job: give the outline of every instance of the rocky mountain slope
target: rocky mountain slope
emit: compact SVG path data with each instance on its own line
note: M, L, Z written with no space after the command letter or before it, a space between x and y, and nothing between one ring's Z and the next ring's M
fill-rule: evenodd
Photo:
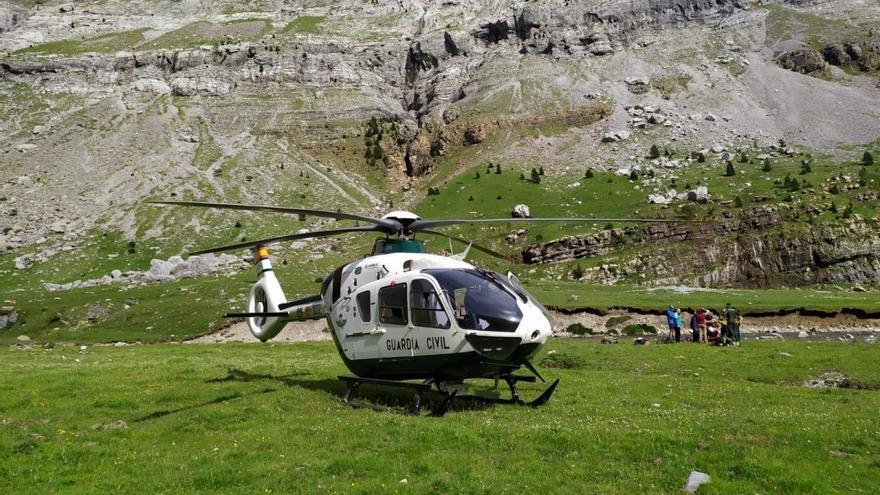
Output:
M822 61L821 78L784 68L779 58L803 45L819 51L828 43L859 43L867 52L880 35L880 10L875 2L851 1L754 3L742 0L444 1L182 1L101 0L76 2L1 0L0 15L0 245L8 262L26 255L40 263L105 241L108 231L121 244L149 245L153 255L165 258L193 246L319 226L319 222L161 209L141 205L149 198L190 198L342 208L371 213L424 202L426 189L488 160L525 173L540 166L559 185L579 179L587 167L600 171L656 170L659 178L696 165L686 158L669 167L645 155L652 143L684 155L701 151L722 162L725 153L756 152L782 140L796 152L820 153L838 161L856 160L880 138L880 94L876 69L862 71ZM777 264L781 273L822 267L814 251L759 239L738 245L731 264L689 275L688 282L760 285L838 280L833 276L766 276L757 284L751 266ZM860 261L835 248L853 267L846 281L878 282L876 241L856 248ZM853 236L876 240L876 199L862 204L863 223L854 234L843 227L834 231L836 247ZM807 228L793 237L804 247L826 232ZM558 245L536 246L536 259L550 260ZM642 265L634 269L660 282L662 270ZM508 200L540 207L547 199L539 196ZM708 267L717 256L709 251L700 254Z

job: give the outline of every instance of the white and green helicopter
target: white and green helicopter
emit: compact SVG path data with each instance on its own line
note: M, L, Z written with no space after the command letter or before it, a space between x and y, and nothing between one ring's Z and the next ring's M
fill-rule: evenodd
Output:
M365 222L367 225L277 236L197 251L194 255L254 247L257 279L250 289L245 312L227 313L227 317L245 318L253 336L264 342L276 336L288 322L326 318L339 355L354 376L339 376L349 385L343 401L347 402L358 385L367 384L401 387L415 390L413 412L418 412L420 397L433 386L447 397L432 412L441 416L456 397L466 379L487 378L505 381L510 389L511 399L481 399L498 402L540 406L548 401L558 385L558 378L535 401L522 402L515 386L518 381L534 382L536 377L544 379L529 361L551 337L551 324L545 308L525 290L513 273L501 274L479 268L464 261L468 251L456 255L442 256L427 253L422 242L413 237L422 233L467 242L434 229L459 224L515 222L670 222L662 219L520 218L425 220L408 211L393 211L378 219L344 212L285 207L185 201L158 201L153 204L274 212ZM319 295L288 301L274 273L266 245L276 242L332 236L356 232L385 234L375 241L371 255L336 268L324 281ZM497 257L508 258L490 249L470 243L474 248ZM524 366L535 376L513 374Z

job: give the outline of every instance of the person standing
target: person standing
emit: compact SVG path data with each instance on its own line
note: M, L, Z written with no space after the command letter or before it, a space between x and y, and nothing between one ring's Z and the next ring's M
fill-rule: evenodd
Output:
M689 323L690 328L692 332L692 343L699 343L699 337L696 311L691 316Z
M668 328L668 339L670 342L673 340L675 333L676 318L675 315L675 308L670 304L666 312L666 316Z
M681 313L681 309L676 307L675 312L675 342L677 343L681 342L681 329L683 325L683 319Z
M707 311L701 307L697 311L695 316L697 320L697 326L699 334L699 343L708 343L707 332Z
M741 320L741 316L736 308L732 307L730 303L728 302L725 309L724 316L727 322L727 337L736 342L740 342L740 333L739 324Z

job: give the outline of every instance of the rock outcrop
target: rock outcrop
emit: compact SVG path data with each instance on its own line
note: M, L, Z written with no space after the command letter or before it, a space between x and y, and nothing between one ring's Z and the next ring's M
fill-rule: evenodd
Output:
M606 266L586 273L586 278L601 281L632 278L639 281L647 279L659 284L682 284L702 286L770 287L782 285L800 285L832 282L847 283L867 283L880 279L880 239L875 234L874 228L862 219L846 220L836 227L828 226L815 229L800 228L793 231L781 228L786 222L786 215L776 207L767 206L753 209L747 214L717 222L693 224L689 223L663 224L606 230L584 236L568 237L547 243L529 246L521 253L525 263L545 263L600 256L625 246L652 246L652 251L620 266ZM673 246L686 242L695 248L684 255Z

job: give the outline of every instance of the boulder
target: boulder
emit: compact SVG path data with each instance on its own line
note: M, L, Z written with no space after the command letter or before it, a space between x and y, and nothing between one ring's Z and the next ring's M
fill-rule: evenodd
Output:
M694 189L686 192L686 198L690 201L700 203L706 203L710 200L710 195L706 186L699 186Z
M531 218L530 211L528 206L524 204L517 204L513 209L511 213L513 218Z
M669 204L669 199L665 195L659 194L649 194L647 200L648 204Z
M853 60L846 51L843 45L834 43L833 44L829 44L823 47L822 54L825 60L830 64L836 66L841 66L849 63Z
M605 55L613 52L613 49L609 41L601 41L590 45L589 50L591 54L599 56Z
M14 263L15 268L21 270L26 269L31 266L32 262L31 258L25 255L15 258Z
M821 54L814 49L804 47L793 50L782 55L778 60L779 65L786 69L804 74L809 74L821 70L825 68L825 61Z

